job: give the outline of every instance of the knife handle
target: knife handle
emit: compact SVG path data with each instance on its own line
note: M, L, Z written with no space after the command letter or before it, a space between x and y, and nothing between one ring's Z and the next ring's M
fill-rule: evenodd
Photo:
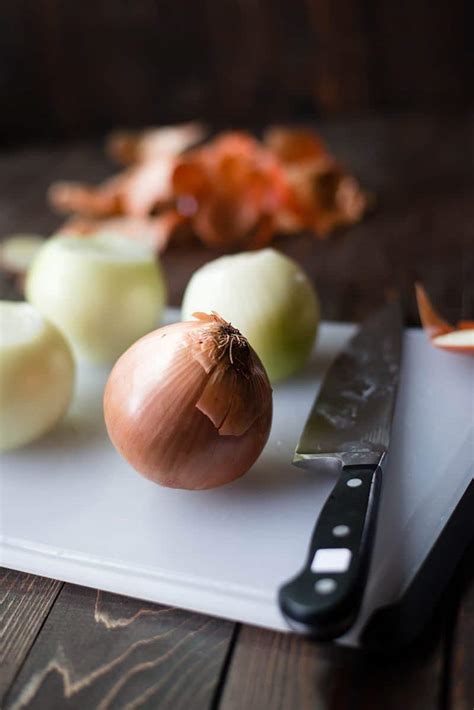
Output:
M381 486L381 468L373 465L361 466L343 466L340 477L324 506L315 525L305 566L297 576L280 588L279 595L280 607L290 626L297 631L307 633L320 640L329 640L340 636L352 626L358 614L368 573L374 537L376 517Z

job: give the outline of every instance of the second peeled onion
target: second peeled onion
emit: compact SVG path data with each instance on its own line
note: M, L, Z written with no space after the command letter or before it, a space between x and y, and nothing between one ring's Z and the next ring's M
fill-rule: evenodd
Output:
M217 311L224 318L234 324L249 341L261 360L271 381L281 380L295 373L305 365L310 357L318 327L320 313L318 297L312 283L298 264L287 256L271 248L253 252L245 252L221 257L202 266L192 275L183 297L182 316L184 321L195 311Z
M259 456L268 438L272 416L272 392L267 375L257 355L240 332L216 314L199 313L196 320L165 326L142 338L123 354L113 368L104 394L104 414L109 435L116 448L132 466L146 477L164 486L189 489L206 489L228 483L246 472Z

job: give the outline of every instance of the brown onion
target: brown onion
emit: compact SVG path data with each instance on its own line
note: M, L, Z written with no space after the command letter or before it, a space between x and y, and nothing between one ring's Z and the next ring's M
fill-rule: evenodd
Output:
M244 474L259 456L268 438L272 416L272 392L266 372L257 355L240 332L214 313L210 315L198 313L195 320L165 326L141 338L122 355L113 368L105 390L104 401L105 420L110 438L123 457L141 474L159 484L170 487L190 489L205 489L225 484Z

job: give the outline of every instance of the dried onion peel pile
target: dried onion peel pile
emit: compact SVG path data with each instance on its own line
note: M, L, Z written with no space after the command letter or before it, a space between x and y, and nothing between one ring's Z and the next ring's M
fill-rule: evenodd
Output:
M114 227L117 233L152 244L157 252L165 250L171 241L198 239L206 246L233 251L237 249L256 249L268 245L279 232L291 234L310 229L317 238L325 238L336 229L359 222L375 200L339 163L314 131L299 127L274 126L267 129L261 142L246 132L230 131L211 137L201 124L192 124L151 129L136 133L116 133L108 140L108 153L127 168L96 186L78 183L61 182L51 185L48 198L56 211L75 215L60 229L61 233L74 231L86 235Z
M165 326L143 337L128 349L115 364L106 386L104 397L104 414L109 435L116 448L135 469L149 479L164 486L188 489L207 489L227 483L243 475L257 459L268 438L272 417L272 390L265 370L257 355L237 329L216 314L196 313L196 320Z

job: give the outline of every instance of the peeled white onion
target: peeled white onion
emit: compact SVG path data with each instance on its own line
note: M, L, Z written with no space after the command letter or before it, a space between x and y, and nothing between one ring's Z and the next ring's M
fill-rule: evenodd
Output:
M259 251L221 257L203 266L194 273L185 291L182 307L182 319L187 320L194 311L216 311L241 331L260 357L271 380L274 381L288 376L300 369L306 362L311 352L320 317L319 301L311 283L301 268L293 260L273 249L269 248Z
M196 314L199 319L163 327L141 339L122 355L113 368L104 393L104 415L109 435L116 448L135 469L146 477L164 486L189 489L205 489L227 483L244 474L258 457L268 438L272 416L272 393L268 378L258 357L240 333L216 315Z
M5 450L22 446L41 436L54 427L67 410L73 393L75 368L71 350L62 334L29 304L1 301L0 306L0 449Z
M27 275L26 288L26 298L34 305L64 333L79 356L96 362L112 363L137 339L155 328L161 317L165 301L165 286L161 270L152 253L147 247L123 238L105 234L86 237L59 236L49 239L40 250Z

